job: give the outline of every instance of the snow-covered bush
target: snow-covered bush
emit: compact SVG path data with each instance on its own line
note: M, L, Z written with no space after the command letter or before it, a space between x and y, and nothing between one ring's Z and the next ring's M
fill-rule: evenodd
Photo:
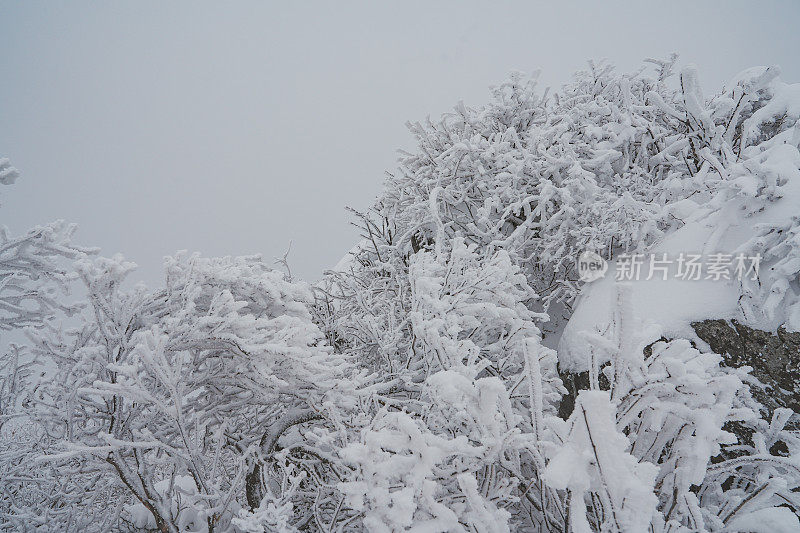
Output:
M341 486L351 507L364 513L364 525L378 532L423 526L434 530L454 530L509 531L513 514L505 508L517 503L516 488L524 476L525 457L537 453L535 437L541 429L544 414L553 415L562 387L555 370L555 354L539 345L540 333L534 321L545 318L528 310L524 303L537 297L503 250L488 256L476 253L476 248L457 238L443 251L421 251L410 258L409 278L411 343L405 368L416 369L415 374L401 373L409 385L375 395L378 409L369 425L341 453L346 462L354 467L354 477Z
M438 122L411 125L420 152L403 156L398 174L391 177L374 210L392 223L396 246L416 247L415 243L436 240L438 230L450 235L460 231L467 240L489 249L504 249L525 269L546 303L576 296L573 256L582 249L594 249L609 256L618 250L630 250L647 245L678 222L662 209L677 194L663 185L686 173L685 148L689 146L682 120L655 103L674 102L678 95L668 84L673 62L665 62L654 77L644 75L620 76L608 65L592 65L590 71L579 73L574 82L550 98L536 92L535 79L518 74L494 89L490 105L475 109L460 105ZM698 188L679 192L687 196Z
M115 487L139 507L128 505L121 518L140 528L148 524L162 531L195 530L226 530L247 496L258 502L270 475L262 466L271 462L276 441L291 425L284 420L305 413L295 423L329 417L329 412L347 408L347 397L353 393L349 361L328 350L306 307L312 297L307 285L290 282L255 258L206 259L181 256L167 260L165 288L153 293L140 286L124 291L124 279L135 266L119 258L83 262L78 269L88 292L90 307L81 326L72 332L38 336L35 347L38 355L56 363L55 375L38 386L34 394L35 415L54 442L51 452L37 460L40 464L79 465L83 471L97 471L113 479Z
M21 288L41 279L57 284L73 277L48 261L81 255L55 227L39 245L6 239L5 264L24 270L0 289L0 306L10 306L5 328L33 325L31 354L47 365L41 378L15 352L0 388L0 405L16 423L0 429L1 528L38 530L283 531L483 531L580 532L797 531L800 527L800 443L788 409L764 409L751 394L749 368L730 368L691 333L692 319L737 319L752 327L797 332L799 327L800 86L782 83L777 67L749 69L709 99L703 95L693 66L675 74L675 57L626 75L594 62L557 92L537 91L535 79L516 74L492 90L490 104L475 109L461 104L439 120L410 125L419 149L405 154L370 211L354 214L364 239L313 288L268 268L257 258L204 258L182 255L167 260L164 288L151 290L125 282L134 265L119 258L78 261L76 269L88 295L78 326L68 329L48 320L56 312L71 310L46 287L21 308ZM589 249L616 263L625 253L674 251L759 255L762 269L740 280L660 285L578 280L574 258ZM16 172L0 160L0 182L12 182Z
M19 345L19 331L25 328L42 329L59 314L72 314L80 307L63 299L69 294L70 284L77 277L69 267L69 261L91 254L94 250L77 246L72 242L75 226L59 221L42 226L37 226L18 236L11 236L7 228L0 228L0 529L32 529L48 522L43 513L28 514L26 510L35 507L55 494L60 494L67 505L57 511L66 523L78 528L89 520L103 521L89 509L81 513L68 504L80 501L96 502L99 510L109 495L99 486L92 487L90 480L53 469L43 469L28 479L24 466L43 449L41 428L33 425L23 405L37 371L35 360L25 347ZM7 158L0 158L0 184L11 185L20 176ZM18 332L11 343L7 336L12 330Z
M429 387L438 374L449 375L452 355L475 383L484 375L495 375L504 383L522 435L535 437L517 467L506 474L517 479L519 491L497 499L512 528L523 530L638 530L723 529L747 513L775 512L790 529L796 522L775 505L797 510L792 490L799 483L791 460L767 453L778 440L794 457L792 434L779 429L786 420L762 421L746 386L746 370L723 369L720 356L700 350L682 338L661 339L685 332L640 326L640 317L613 299L605 304L617 323L606 323L587 338L575 327L569 329L571 353L557 355L565 369L590 369L589 386L597 394L580 393L571 418L566 424L545 411L526 418L520 408L532 409L543 392L532 386L528 400L520 398L522 380L514 381L513 371L493 373L492 337L475 340L489 323L503 324L502 314L481 315L474 332L466 325L475 306L461 306L446 287L462 249L470 249L487 258L501 252L542 298L520 298L536 315L548 346L563 344L562 329L582 288L574 270L576 254L589 248L612 260L622 252L651 251L680 229L708 236L708 251L732 242L731 253L761 254L772 268L762 279L726 288L741 318L751 309L770 314L773 325L786 322L798 290L793 257L795 220L785 216L796 205L793 184L799 184L796 87L779 82L777 67L750 69L709 100L703 96L692 66L675 75L673 59L628 75L618 75L610 65L595 65L555 94L537 93L534 81L517 74L493 91L491 104L477 109L461 105L440 120L411 125L419 150L405 155L371 212L358 215L364 239L320 286L319 322L338 351L357 354L387 373L376 416L346 456L369 481L358 478L344 489L376 530L391 522L398 529L436 516L431 503L467 501L459 486L443 481L458 436L471 431L450 424L459 419ZM365 453L387 466L413 455L425 456L426 446L437 460L413 481L398 467L376 468L351 456ZM742 233L728 230L751 216L766 237L740 240ZM532 365L511 357L509 369L532 372L526 383L552 383ZM592 450L587 437L595 426L615 448ZM769 445L739 442L729 424L738 424ZM786 483L769 496L747 477ZM470 506L448 507L464 529L482 527L460 515ZM611 486L603 485L603 461L629 473L609 473ZM489 303L498 295L488 286L474 297ZM426 359L424 379L412 363ZM548 401L558 403L559 388L550 388ZM407 442L413 429L420 444L411 447ZM506 343L500 353L511 356L516 348ZM610 330L617 337L605 340L596 333ZM532 351L545 350L534 334ZM764 460L741 458L767 451ZM733 470L713 466L736 460ZM395 511L391 503L393 497L405 498ZM444 275L430 276L438 262ZM568 453L585 458L572 465ZM486 367L471 367L484 357ZM429 418L443 408L448 415ZM656 323L662 311L651 309Z
M564 527L576 532L587 533L593 530L608 531L646 531L656 514L657 499L653 493L656 468L648 462L641 462L628 452L631 443L617 428L615 422L616 405L610 401L608 391L581 391L577 399L573 413L567 422L568 430L562 437L562 447L550 460L544 473L546 484L567 493L567 516ZM587 515L587 510L591 510L591 523Z
M32 369L32 362L20 345L8 344L7 333L29 327L40 328L60 313L74 314L79 307L63 300L69 293L70 283L77 278L68 267L68 262L95 251L77 246L71 240L77 227L58 221L42 226L34 227L21 236L11 236L6 226L0 226L0 348L3 352L0 356L0 430L6 421L19 414L16 410L20 394ZM20 173L12 166L7 158L0 158L0 184L14 184Z
M607 404L604 413L610 408L618 437L595 437L589 449L605 447L616 438L618 451L623 449L634 463L652 468L649 492L657 503L657 513L650 513L648 522L656 531L685 530L724 530L737 515L766 508L777 508L788 502L792 506L797 505L792 489L800 486L800 471L791 459L770 453L769 449L779 440L792 447L797 438L783 431L786 413L778 413L772 424L759 423L757 409L743 381L748 379L747 369L727 369L720 366L721 355L701 352L685 339L665 341L658 326L646 327L630 313L630 286L620 285L618 292L618 311L607 336L588 334L589 352L605 352L607 357L595 357L590 373L590 388L597 390L601 373L609 385L611 402L594 397L592 409ZM601 431L609 431L608 414L581 419L590 391L581 392L570 422L582 428L593 422ZM758 449L737 442L737 436L729 431L731 423L750 425ZM614 500L601 501L601 513L593 507L590 516L598 531L603 529L599 516L607 516L607 508L614 509ZM764 494L764 488L752 483L754 479L777 486L774 493ZM595 362L609 360L601 370ZM796 518L784 523L800 525Z

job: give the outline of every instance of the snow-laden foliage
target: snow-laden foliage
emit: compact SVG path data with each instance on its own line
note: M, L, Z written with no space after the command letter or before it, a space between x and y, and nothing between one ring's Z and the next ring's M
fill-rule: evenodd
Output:
M758 409L743 381L748 379L746 369L727 369L720 366L721 358L718 354L701 352L683 338L665 342L658 327L646 327L630 313L628 286L620 285L618 312L608 336L587 335L592 350L608 353L609 363L601 369L595 364L590 372L590 388L597 390L603 376L608 386L617 436L596 437L589 442L592 453L627 435L615 448L626 451L635 464L658 467L650 475L650 494L656 497L658 511L646 522L656 531L722 531L733 519L759 509L787 505L796 510L799 502L792 489L800 485L800 467L792 457L797 453L795 435L784 431L788 409L777 413L770 424L759 419ZM590 518L597 526L590 530L604 530L601 518L619 514L610 497L601 503L599 513L592 500ZM602 392L581 392L570 422L589 429L591 417L581 420L586 402L584 395ZM738 442L730 424L750 427L752 443ZM769 451L779 441L788 447L789 454L773 454ZM604 414L593 421L600 431L608 431L609 424L599 424ZM594 398L592 409L608 403ZM626 482L617 482L618 488L624 488ZM789 524L800 525L795 517ZM628 474L627 481L637 478ZM763 492L771 486L774 492Z
M16 467L28 459L27 450L40 450L41 429L30 425L22 404L36 370L35 363L25 347L9 342L8 333L27 328L42 328L59 313L74 313L80 307L63 299L69 294L69 284L76 276L68 267L70 261L91 253L91 249L78 247L71 241L76 227L60 221L30 229L21 236L11 236L7 228L0 226L0 351L0 407L0 528L7 527L22 529L30 523L25 517L26 506L38 497L39 488L31 485L24 479L15 479ZM53 469L40 472L58 481L51 484L50 493L59 492L65 496L62 501L71 503L77 501L71 496L81 490L67 474L63 476ZM0 158L0 184L11 185L20 175L7 158ZM101 492L86 496L86 500L101 501L106 496ZM19 334L11 340L19 341Z
M75 259L97 250L77 246L71 241L77 226L61 221L32 228L21 236L12 236L6 226L0 226L0 333L31 326L39 327L57 312L74 312L75 306L63 302L63 295L68 292L69 282L76 277L65 265L65 259ZM7 158L0 158L0 184L13 184L19 176L17 169L12 166Z
M52 447L35 461L39 465L56 465L64 472L94 473L122 498L114 513L134 527L153 527L163 531L227 529L241 506L242 491L258 493L270 477L262 466L271 459L278 428L288 429L285 418L297 412L312 413L303 420L324 419L333 411L349 407L344 400L353 392L349 362L327 348L306 307L313 300L307 285L290 282L255 258L206 259L181 256L167 260L165 289L153 293L140 286L125 291L123 281L134 266L120 258L81 262L78 267L91 304L80 327L68 332L56 330L36 338L35 353L56 365L53 376L39 385L32 394L33 417L42 424ZM53 529L63 526L58 510L44 510Z
M300 486L305 477L305 472L296 473L296 467L292 464L284 461L276 463L281 470L281 481L274 489L269 486L264 487L265 492L257 507L251 510L243 509L239 511L239 515L232 519L232 523L239 529L247 533L261 533L265 531L276 531L284 533L294 533L299 530L293 525L294 519L294 502L300 491Z
M553 96L536 91L535 79L516 74L493 90L493 102L477 109L460 105L440 120L410 125L420 149L402 158L399 170L386 181L386 188L374 206L373 227L368 236L380 246L398 247L407 253L436 241L437 235L460 234L468 241L490 249L504 249L521 265L545 304L573 300L579 289L573 260L582 250L593 249L608 259L622 251L640 251L683 223L684 218L702 206L714 207L735 196L748 198L751 212L780 195L780 186L797 171L797 87L780 82L777 67L751 69L741 74L727 90L705 101L692 67L674 76L673 61L656 61L655 76L644 70L630 75L618 75L610 65L596 63Z
M646 531L654 515L657 500L653 493L655 469L652 464L645 462L641 463L628 451L631 442L615 427L615 407L606 391L581 391L577 399L573 413L568 422L570 430L563 437L563 446L549 462L544 474L545 480L550 486L567 492L569 518L566 522L573 531L585 533L593 530L587 516L587 503L591 504L592 517L595 529L617 531Z
M5 227L0 227L0 279L2 283L0 290L0 331L40 326L57 312L73 312L75 307L63 301L63 294L68 292L69 282L74 279L74 273L65 269L64 259L75 259L93 250L76 247L71 241L76 227L59 221L43 226L35 227L21 236L13 237Z
M528 308L552 314L549 323L537 312L538 325L557 340L580 288L573 262L579 251L591 248L611 260L621 252L646 251L683 226L690 216L706 216L716 227L710 238L718 241L733 217L746 217L769 211L798 179L797 88L779 81L776 67L750 69L709 100L703 96L693 67L673 75L673 61L657 62L654 76L644 70L623 76L607 65L594 65L553 96L535 91L535 81L516 75L493 91L493 102L479 109L460 105L439 121L412 125L419 151L405 155L371 212L359 215L364 241L351 251L352 258L328 276L318 310L327 337L341 352L368 355L375 366L385 361L389 379L400 375L421 353L434 356L432 366L449 371L443 355L451 345L463 359L476 350L461 335L460 319L443 320L435 306L419 307L420 288L439 287L420 274L422 262L452 262L465 242L486 257L502 252L542 297L524 299ZM794 436L781 429L787 420L762 421L745 382L753 381L742 372L720 367L720 356L699 351L684 339L664 340L656 327L644 327L622 300L610 303L618 320L608 326L614 339L590 338L583 356L590 368L589 389L608 389L609 397L580 394L567 425L548 414L535 415L529 427L521 410L536 405L536 389L527 402L515 400L521 388L510 374L499 374L521 419L520 431L536 435L536 446L510 474L519 480L519 493L495 501L509 513L509 528L524 530L559 531L572 528L595 530L721 530L747 514L771 508L789 530L798 523L775 506L798 510L793 495L800 481L794 466ZM416 496L390 513L393 491L412 483L399 467L370 469L362 460L356 466L373 484L359 485L353 502L370 520L407 528L436 516L430 502L453 501L465 506L450 509L464 529L483 530L465 517L467 497L454 482L438 481L436 488L415 484ZM762 231L771 237L742 244L741 250L780 265L758 280L740 286L743 320L748 306L787 319L797 293L792 223L777 229L768 224ZM402 415L383 411L359 442L380 462L411 455L425 456L424 450L405 444L413 430L436 451L436 460L423 478L428 486L454 458L450 441L470 432L449 427L449 441L436 440L438 427L413 414L418 407L401 404ZM744 460L741 456L756 455L755 441L770 441L763 459ZM588 434L599 430L610 449L593 449ZM563 455L568 451L588 459L583 473ZM628 473L609 473L611 486L603 485L602 461ZM768 496L755 480L786 485ZM490 364L469 377L476 381L494 374ZM408 379L395 378L389 391L407 388ZM447 404L429 399L426 415ZM427 376L420 394L432 397ZM731 423L748 429L733 434ZM574 477L558 467L569 464ZM489 350L477 349L490 362ZM374 441L384 434L385 446Z
M505 510L519 498L515 494L528 458L538 453L534 438L541 430L543 414L553 414L562 388L555 371L555 354L539 345L540 334L535 322L543 317L528 310L524 303L536 296L503 250L487 257L478 255L475 248L456 238L445 253L421 252L412 257L409 269L409 328L412 339L402 377L404 385L374 396L377 410L371 422L341 454L347 463L354 466L354 477L341 485L351 507L364 513L364 526L377 531L393 531L416 527L437 531L473 529L484 531L510 531L511 511Z
M663 209L673 193L666 185L673 177L686 174L685 152L678 148L689 143L681 119L653 104L676 100L666 81L672 64L664 63L657 77L616 75L609 65L594 66L550 99L536 92L535 78L526 79L519 73L493 90L493 103L477 110L461 105L437 122L417 123L411 128L419 143L419 153L403 156L398 174L387 181L386 189L376 205L376 213L390 221L396 246L411 248L436 239L440 231L446 235L459 232L469 241L491 249L502 248L527 269L537 288L549 301L575 297L572 257L582 249L594 249L609 255L616 251L634 249L650 243L677 222Z
M39 326L29 332L34 360L12 352L0 403L14 420L0 434L0 530L281 531L649 532L796 531L800 528L800 443L788 409L765 410L751 394L749 368L725 368L721 357L660 324L661 310L634 308L635 286L617 283L593 321L582 322L599 304L576 276L575 257L588 248L613 261L623 253L658 250L686 232L704 235L703 248L717 252L720 242L764 259L758 277L726 285L739 320L754 326L798 331L800 247L796 202L800 199L800 88L780 81L777 67L749 69L712 97L704 97L692 66L676 74L674 57L626 75L594 62L559 91L538 91L535 78L517 74L492 90L490 104L474 108L461 104L439 120L410 125L419 149L405 154L370 211L355 214L364 240L313 288L273 270L256 258L204 258L182 255L166 260L164 287L151 290L125 281L134 266L120 258L77 261L75 269L88 295L78 321L60 325L47 318L69 308L54 296L8 327ZM66 281L46 261L30 265L31 276L16 281ZM675 306L703 312L685 288L674 292ZM0 160L0 177L10 183L17 174ZM76 255L65 241L52 257ZM0 287L0 298L14 298L14 284ZM729 231L734 218L744 220L748 231Z
M742 307L744 316L753 321L759 322L763 321L770 322L785 320L789 331L800 331L800 301L796 289L800 283L800 217L795 216L787 223L780 225L765 224L759 227L757 235L741 247L742 253L751 253L753 249L762 254L766 267L758 280L744 280ZM796 157L794 168L800 169L800 157Z

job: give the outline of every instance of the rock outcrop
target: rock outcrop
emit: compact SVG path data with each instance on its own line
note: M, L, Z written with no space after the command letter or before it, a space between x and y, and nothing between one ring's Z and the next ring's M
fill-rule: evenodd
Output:
M800 414L800 333L792 333L780 326L775 333L752 328L733 320L710 319L692 323L693 328L699 338L706 342L714 352L722 355L725 365L732 367L752 366L751 374L762 383L763 387L751 386L752 396L764 406L770 417L775 408L784 407Z

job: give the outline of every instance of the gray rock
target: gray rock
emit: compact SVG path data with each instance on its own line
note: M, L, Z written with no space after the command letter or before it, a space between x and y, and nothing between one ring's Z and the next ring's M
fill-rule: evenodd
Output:
M751 328L734 320L708 319L692 323L692 327L700 339L706 342L714 352L722 356L724 365L737 368L744 366L752 367L751 374L762 383L763 387L751 386L751 394L764 408L763 415L768 421L777 407L789 408L800 415L800 333L791 333L781 326L775 333ZM588 371L576 374L561 372L561 378L568 392L562 400L558 415L566 419L572 411L578 390L588 389ZM794 421L788 425L800 428L800 417L793 417ZM607 382L601 374L601 388L607 388Z
M751 328L734 320L710 319L692 323L692 327L700 339L706 342L714 352L722 355L725 365L732 367L750 366L754 370L750 373L763 384L763 388L750 386L753 397L761 403L767 411L767 420L776 408L783 407L791 409L796 413L800 413L800 333L789 333L781 326L775 333Z

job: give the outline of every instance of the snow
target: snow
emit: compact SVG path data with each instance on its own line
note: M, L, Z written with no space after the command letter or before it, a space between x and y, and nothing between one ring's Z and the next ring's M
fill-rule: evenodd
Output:
M800 520L790 509L783 507L761 509L741 516L733 520L724 531L742 533L797 533L800 529Z
M206 517L197 511L193 503L198 497L196 485L190 476L176 476L173 480L165 479L154 484L154 488L160 495L171 494L172 498L171 509L175 517L179 517L178 524L180 531L202 531L205 527ZM157 528L156 522L151 512L141 502L128 506L127 510L130 514L132 523L136 528L153 530Z
M676 277L678 268L676 260L680 254L702 254L704 258L715 253L733 254L757 235L761 226L790 226L800 204L800 152L790 144L778 144L765 151L763 168L786 180L778 189L781 198L765 203L763 211L747 216L754 202L753 197L744 193L724 201L720 208L695 206L691 200L685 200L672 207L675 216L684 215L694 207L695 212L685 219L685 225L656 242L645 254L639 279L627 281L631 286L630 297L634 312L644 323L651 322L659 326L667 337L684 337L699 341L690 326L693 321L707 319L740 319L752 327L773 331L791 318L790 310L767 317L743 317L740 310L741 285L731 271L731 280L709 279L689 280ZM560 368L572 371L588 371L589 364L583 331L602 334L611 334L616 306L618 259L611 262L605 277L586 285L574 306L574 312L564 329L557 348ZM665 253L668 260L666 280L659 270L648 280L651 253L659 260ZM770 263L760 265L762 273L769 271ZM738 177L756 181L750 174Z
M8 158L0 158L0 184L9 185L14 183L19 176L18 170L11 165Z
M618 74L607 63L594 64L551 97L535 90L535 79L516 74L492 91L493 101L480 109L461 105L440 121L411 125L420 150L404 155L369 214L356 214L363 239L314 287L275 271L256 257L205 258L183 254L166 260L164 285L128 287L124 280L135 266L122 258L82 260L69 272L59 270L59 259L84 257L70 242L70 226L53 224L14 240L0 230L0 270L11 278L0 284L0 305L15 311L0 322L0 330L35 325L27 350L0 363L0 441L0 530L99 531L138 528L221 533L321 531L623 532L798 531L800 434L787 425L794 411L778 408L771 417L749 390L748 368L722 366L723 357L692 343L692 320L733 317L755 327L800 329L800 101L800 88L780 82L777 68L753 69L737 78L733 87L706 100L695 67L686 67L672 89L674 59L656 63L657 73ZM763 257L757 281L708 277L713 253ZM75 278L85 284L74 328L59 328L50 320L68 310L53 291ZM614 260L604 279L578 283L574 259L584 250ZM660 271L643 262L639 279L614 280L624 251L668 261ZM677 279L680 254L699 254L706 269L700 280ZM20 357L52 364L51 374L37 377ZM589 380L567 380L568 392L558 371L589 369ZM0 159L0 182L12 180L8 162ZM40 304L38 311L18 305L24 297ZM547 346L540 331L549 326Z
M647 531L658 502L652 490L658 469L648 462L640 462L626 451L629 446L628 439L618 431L615 421L615 409L607 391L581 391L576 401L576 406L570 421L572 427L565 443L551 460L544 474L544 479L550 485L560 490L569 489L572 498L581 497L590 490L606 494L609 502L610 517L606 519L613 522L614 531L629 533ZM585 506L574 519L582 526L576 530L589 532Z
M334 272L347 272L355 260L355 258L359 253L370 245L366 239L363 239L350 249L330 270Z

